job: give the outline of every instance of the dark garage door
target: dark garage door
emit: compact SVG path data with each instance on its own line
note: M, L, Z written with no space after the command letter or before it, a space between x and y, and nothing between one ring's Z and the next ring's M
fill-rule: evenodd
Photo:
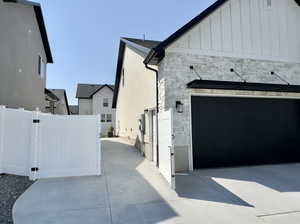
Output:
M293 99L277 99L255 98L213 97L208 97L192 96L192 123L193 145L193 157L194 169L201 168L250 165L291 162L300 162L300 101Z

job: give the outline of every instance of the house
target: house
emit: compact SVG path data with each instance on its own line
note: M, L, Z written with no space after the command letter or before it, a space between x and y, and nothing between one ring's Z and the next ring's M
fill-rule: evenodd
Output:
M116 86L114 94L113 108L116 108L116 132L118 136L127 138L134 143L137 148L142 149L141 142L145 139L141 140L142 136L140 131L141 125L141 121L144 120L143 113L144 115L145 110L152 108L156 108L156 79L152 71L148 70L143 63L148 53L151 49L159 44L159 41L132 39L134 38L121 38L120 43L118 60L115 86ZM150 143L145 141L149 143L144 151L148 154Z
M46 111L53 114L66 115L70 115L70 110L67 97L66 90L64 89L49 89L57 98L57 100L53 101L47 101L49 102L47 106L46 107Z
M22 0L0 0L0 30L2 31L0 37L0 105L5 105L12 108L23 108L27 110L34 110L38 108L43 111L45 110L46 102L44 93L46 85L47 75L47 63L53 63L52 56L48 40L42 12L41 4Z
M298 24L300 20L300 0L218 0L212 5L170 36L149 51L143 63L148 67L157 66L157 71L153 71L151 77L158 76L158 103L160 112L173 109L173 143L175 151L175 164L176 170L189 170L212 167L220 167L289 162L299 162L300 151L299 124L300 102L300 32ZM121 104L130 98L131 102L135 101L138 94L130 93L122 94L122 74L117 70L116 81L115 102L117 113ZM137 72L136 77L130 80L132 86L139 85L141 89L148 87L148 83L141 81ZM160 129L157 136L160 138Z
M70 105L69 107L70 111L70 115L78 115L79 113L79 109L77 105Z
M102 136L106 135L110 128L115 128L115 109L112 108L112 102L113 98L114 86L107 84L100 85L92 84L78 84L77 89L76 97L78 100L78 107L79 115L101 115L101 120L102 124L101 129Z

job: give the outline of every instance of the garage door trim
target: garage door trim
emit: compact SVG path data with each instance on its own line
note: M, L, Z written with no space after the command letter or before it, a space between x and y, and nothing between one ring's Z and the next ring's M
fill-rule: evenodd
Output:
M220 97L242 98L253 98L278 99L299 99L300 101L300 96L281 96L261 95L255 95L251 94L245 95L241 94L229 94L211 93L190 93L189 99L190 125L190 138L189 157L189 170L192 171L194 170L193 159L193 143L192 120L192 98L193 96L212 97ZM267 92L270 93L276 93L274 92ZM240 90L238 90L239 92L240 93Z

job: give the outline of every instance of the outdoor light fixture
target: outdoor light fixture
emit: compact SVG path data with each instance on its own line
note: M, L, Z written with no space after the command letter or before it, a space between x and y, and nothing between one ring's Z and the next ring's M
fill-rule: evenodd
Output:
M190 68L190 70L194 71L194 72L201 81L202 79L202 78L194 68L193 64L192 66L191 64L189 68Z
M269 73L273 76L275 76L280 79L280 80L288 85L290 85L290 83L288 82L276 73L273 71L272 71Z
M183 103L180 101L176 101L176 109L177 113L183 113Z
M231 67L230 72L232 72L233 73L240 78L243 82L247 82L247 80L245 79L237 72L232 68Z

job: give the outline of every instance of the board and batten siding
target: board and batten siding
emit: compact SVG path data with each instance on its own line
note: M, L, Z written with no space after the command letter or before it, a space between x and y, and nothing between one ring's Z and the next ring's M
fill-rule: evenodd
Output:
M300 30L298 26L300 19L300 7L296 4L294 0L271 0L271 5L268 5L268 0L230 0L223 5L171 45L166 51L173 52L195 53L203 55L236 57L289 62L300 63Z

